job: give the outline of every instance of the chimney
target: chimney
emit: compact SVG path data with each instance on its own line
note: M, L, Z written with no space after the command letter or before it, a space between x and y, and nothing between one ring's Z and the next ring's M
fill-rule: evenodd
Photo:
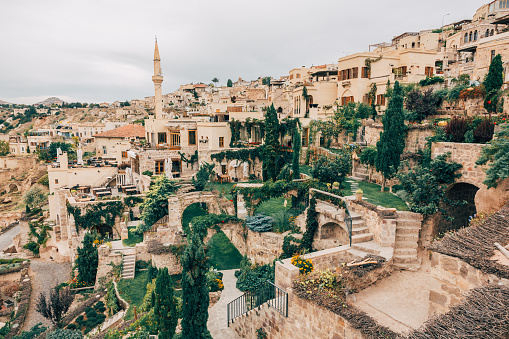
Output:
M68 156L67 152L63 152L61 156L60 154L60 168L63 169L68 169Z

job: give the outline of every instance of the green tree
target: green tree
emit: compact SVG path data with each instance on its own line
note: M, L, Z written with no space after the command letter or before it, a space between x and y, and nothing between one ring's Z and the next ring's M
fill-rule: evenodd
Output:
M50 226L43 222L36 221L32 222L29 222L29 241L22 247L29 250L36 256L39 256L40 248L41 246L45 246L47 241L49 238L49 234Z
M309 97L310 97L307 90L306 86L303 86L302 93L302 97L304 98L305 102L305 117L307 118L309 114Z
M486 90L486 95L484 103L484 107L491 113L496 112L498 100L499 100L499 91L503 84L504 80L504 72L501 54L497 54L493 59L490 64L489 71L484 80L483 84Z
M168 214L168 200L169 196L174 195L179 186L171 182L165 175L160 175L151 186L147 194L145 195L143 203L139 206L142 210L141 217L142 223L138 225L138 231L142 232L152 227L152 225Z
M382 122L384 129L380 136L380 140L376 143L377 148L376 169L383 174L383 180L381 190L384 192L386 180L392 178L398 171L400 163L401 155L405 147L405 141L406 127L404 123L403 105L402 88L396 80L394 87L392 96L389 101L387 109L382 118Z
M98 267L98 251L94 244L94 237L90 233L86 233L83 242L83 247L78 247L77 252L76 265L78 269L78 281L86 283L87 285L91 285L95 283L96 276Z
M228 79L227 83L227 87L233 87L233 83L231 79Z
M497 138L494 138L487 146L483 148L481 155L476 162L477 165L484 165L489 163L489 167L486 171L486 178L483 183L488 186L488 188L496 187L503 180L509 177L509 125L505 124L501 125L501 129L497 134Z
M57 156L57 149L60 148L62 152L67 152L68 154L68 158L71 159L75 159L76 157L76 153L74 149L72 144L64 142L52 142L50 145L49 149L43 150L39 150L38 153L39 160L44 161L53 161Z
M296 126L293 138L293 145L292 164L293 178L296 179L300 179L300 164L301 142L301 137L298 126L297 128Z
M220 80L216 77L215 77L211 80L215 85L216 87L217 85L217 84L219 81Z
M316 200L313 196L310 200L309 207L307 211L306 224L306 230L302 238L301 248L308 251L311 251L314 237L319 225L317 219L316 204Z
M347 152L343 152L337 155L334 159L329 159L328 157L324 156L319 157L313 165L311 173L313 177L321 182L333 184L334 182L338 182L340 185L345 181L346 175L350 173L351 167L351 154Z
M45 190L39 185L34 185L23 194L23 201L28 208L27 211L32 210L36 208L39 208L44 205L47 201L47 194Z
M68 287L61 289L54 288L50 290L49 298L46 298L45 293L40 293L37 300L35 307L37 312L41 314L44 317L48 319L55 325L59 324L59 323L63 316L69 309L73 300L73 295Z
M279 128L279 122L276 111L273 104L267 109L265 120L265 142L262 153L263 159L263 168L264 180L272 179L275 182L280 170L278 166L278 160L280 151Z
M0 140L0 156L5 156L9 154L10 152L9 143L6 141Z
M209 297L209 289L206 276L207 270L207 259L203 245L203 241L199 232L193 232L182 258L182 289L183 293L182 300L182 339L210 339L212 338L207 328Z
M154 309L155 322L159 332L159 338L164 339L172 339L174 335L178 320L176 301L174 297L174 290L172 281L170 276L168 273L168 268L165 267L158 272L155 284L155 290L153 291Z
M376 107L376 103L377 87L376 83L372 83L370 87L369 97L371 101L371 115L373 120L375 120L377 115Z
M80 330L60 329L56 329L46 334L46 339L81 339L83 338L83 334Z
M210 178L214 173L214 164L203 163L200 167L200 168L196 175L192 179L193 184L195 187L197 191L202 191L205 187Z

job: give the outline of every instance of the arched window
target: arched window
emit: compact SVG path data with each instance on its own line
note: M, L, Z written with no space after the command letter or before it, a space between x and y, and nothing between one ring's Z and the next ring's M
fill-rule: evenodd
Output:
M469 40L470 42L473 41L473 35L471 31L469 35Z
M492 28L491 33L490 35L493 36L494 34L494 28L493 30Z
M467 43L468 41L468 33L465 33L464 39L464 43Z
M490 35L490 31L488 28L486 31L485 37L489 37Z
M478 38L478 34L477 29L474 33L474 40L475 42Z

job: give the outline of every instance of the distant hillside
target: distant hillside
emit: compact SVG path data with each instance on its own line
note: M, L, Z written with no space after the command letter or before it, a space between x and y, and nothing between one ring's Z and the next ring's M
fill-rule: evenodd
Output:
M40 102L33 104L37 106L39 105L43 105L47 106L51 105L56 102L63 102L63 100L56 97L50 97Z
M11 103L1 100L0 99L0 104L4 105L8 104L12 104Z

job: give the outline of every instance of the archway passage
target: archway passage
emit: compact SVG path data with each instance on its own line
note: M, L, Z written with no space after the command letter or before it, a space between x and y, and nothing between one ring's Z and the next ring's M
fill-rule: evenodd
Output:
M203 216L207 214L207 208L206 203L201 202L197 202L190 205L183 211L182 218L182 227L185 233L189 234L190 232L189 225L193 218L199 216Z
M319 238L321 240L328 240L333 239L337 241L341 245L349 244L349 235L347 231L343 227L337 223L332 222L328 222L320 227L320 231Z
M442 207L446 212L447 216L452 217L452 220L445 220L445 217L437 226L437 234L442 234L448 231L454 231L468 226L470 218L474 216L477 212L475 204L475 196L479 188L474 185L467 183L455 183L446 193L446 197L451 201L461 203L456 206L453 204L443 204ZM466 202L465 204L461 204L462 200Z
M100 234L102 238L106 238L107 237L112 238L113 236L113 228L110 226L106 224L99 224L92 227L91 230L95 230L96 231Z

